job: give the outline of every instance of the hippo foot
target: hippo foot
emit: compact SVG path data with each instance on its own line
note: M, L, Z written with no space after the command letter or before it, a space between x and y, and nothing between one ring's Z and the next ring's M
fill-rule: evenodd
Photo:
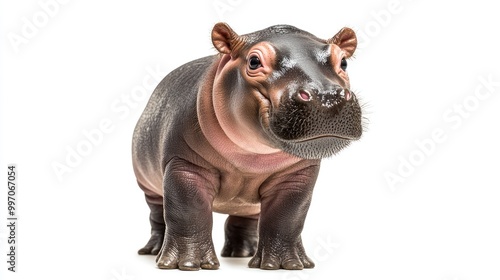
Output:
M275 241L272 243L265 242L267 245L262 244L265 243L260 240L257 252L254 257L250 260L248 264L250 268L259 268L267 270L276 270L281 268L288 270L300 270L304 268L312 268L315 266L313 261L306 255L303 247L301 241L297 242L293 245L284 244L283 241Z
M221 255L223 257L250 257L254 255L257 249L258 237L257 228L258 220L254 218L248 218L233 216L229 216L226 221L225 226L225 243Z
M163 246L161 252L158 256L156 262L159 269L177 269L189 271L195 271L200 269L212 269L210 270L218 269L220 265L216 255L211 241L203 242L193 242L184 238L169 238Z
M150 240L148 242L145 246L138 251L139 256L140 255L157 255L160 251L163 243L164 237L164 231L158 230L153 230L151 234Z

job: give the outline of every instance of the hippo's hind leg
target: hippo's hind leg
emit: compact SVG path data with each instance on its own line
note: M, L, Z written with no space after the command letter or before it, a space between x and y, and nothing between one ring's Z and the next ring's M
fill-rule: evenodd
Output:
M150 210L151 237L145 246L138 251L138 254L143 255L157 255L159 252L162 246L165 233L165 224L163 214L163 198L160 196L151 196L146 194L146 200Z
M229 216L225 223L225 243L222 251L221 256L226 257L250 257L254 255L257 249L258 239L257 227L258 223L258 215L251 217L247 217Z

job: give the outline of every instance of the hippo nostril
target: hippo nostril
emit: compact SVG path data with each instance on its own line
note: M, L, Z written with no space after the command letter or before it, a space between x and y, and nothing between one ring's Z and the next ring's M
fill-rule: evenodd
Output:
M349 101L351 99L351 95L350 91L346 89L344 92L344 97L346 101Z
M338 88L337 87L335 96L338 98L343 99L347 101L349 101L351 98L351 94L349 90L350 89Z
M308 91L304 90L300 90L298 95L299 95L300 98L304 101L310 101L312 97L310 93Z

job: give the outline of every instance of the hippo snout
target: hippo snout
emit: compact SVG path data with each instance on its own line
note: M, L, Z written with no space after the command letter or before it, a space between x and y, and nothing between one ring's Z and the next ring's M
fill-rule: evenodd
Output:
M285 150L300 157L309 158L321 158L331 156L346 146L352 141L360 138L362 134L362 112L355 94L348 89L338 85L332 85L322 90L315 87L302 87L292 92L282 94L279 104L271 113L270 129L273 135Z

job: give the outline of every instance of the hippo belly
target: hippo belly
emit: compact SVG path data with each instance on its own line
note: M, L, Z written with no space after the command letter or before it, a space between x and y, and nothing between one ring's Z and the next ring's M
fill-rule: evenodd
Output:
M260 213L260 204L259 187L263 180L259 178L244 178L240 177L238 178L221 179L222 183L218 193L217 194L214 199L212 207L213 211L224 214L239 216L252 216Z

